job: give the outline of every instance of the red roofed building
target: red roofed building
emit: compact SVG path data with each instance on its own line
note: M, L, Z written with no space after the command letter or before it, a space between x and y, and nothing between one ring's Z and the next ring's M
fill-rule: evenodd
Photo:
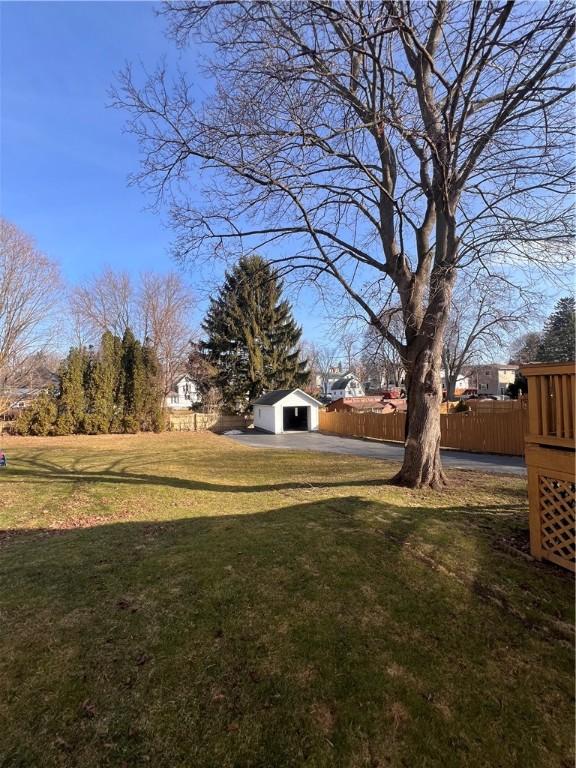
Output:
M391 413L398 411L406 411L406 399L384 399L381 395L376 396L366 396L347 398L340 398L328 404L326 408L326 412L349 412L353 413L362 412Z

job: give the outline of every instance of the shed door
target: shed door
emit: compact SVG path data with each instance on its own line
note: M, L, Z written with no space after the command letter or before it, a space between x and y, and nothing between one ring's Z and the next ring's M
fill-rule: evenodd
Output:
M298 406L296 407L283 407L283 431L308 431L308 413L309 407Z

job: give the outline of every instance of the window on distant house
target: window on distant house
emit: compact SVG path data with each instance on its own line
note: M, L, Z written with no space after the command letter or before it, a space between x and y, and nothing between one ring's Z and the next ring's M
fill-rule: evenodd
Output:
M259 407L258 412L258 417L261 417L261 410Z
M173 404L177 404L179 399L178 396L179 395L175 395L171 396L171 403Z

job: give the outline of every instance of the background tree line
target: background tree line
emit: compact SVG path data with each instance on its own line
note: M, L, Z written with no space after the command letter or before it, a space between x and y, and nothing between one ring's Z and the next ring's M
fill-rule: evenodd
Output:
M535 362L569 362L575 360L576 334L576 322L575 301L573 296L568 296L560 299L556 304L553 311L546 321L541 331L532 331L524 334L517 338L512 346L510 362L520 364Z
M81 346L72 348L58 370L58 383L49 389L43 390L30 406L22 411L16 422L17 433L28 435L50 435L129 433L140 431L161 431L164 427L162 374L156 351L148 340L142 345L128 327L121 338L108 331L103 332L98 348Z
M190 340L194 333L191 317L194 301L191 289L183 273L174 271L162 274L148 272L133 277L121 271L106 268L68 289L61 277L58 265L39 250L31 237L6 220L0 217L0 415L7 410L20 398L20 388L38 392L46 385L47 373L56 371L63 353L62 343L85 349L99 345L103 333L108 332L122 339L128 328L143 346L153 347L160 366L160 378L164 395L169 391L176 377L184 371Z
M162 392L167 394L178 374L188 370L201 392L201 410L244 412L252 399L271 389L307 386L313 394L318 380L325 380L338 363L343 372L351 371L362 381L377 387L399 385L404 379L405 365L395 346L373 325L360 327L351 309L348 317L341 303L334 307L330 345L303 343L289 303L283 297L283 283L275 266L259 256L243 257L225 276L222 287L210 303L202 328L204 340L195 340L189 317L193 304L191 292L181 274L171 273L165 275L143 274L137 280L124 273L106 269L66 293L59 275L57 265L37 250L32 240L7 221L0 219L0 394L6 407L11 403L6 391L25 382L32 389L42 390L41 370L57 370L57 316L65 306L73 319L72 333L84 355L104 333L120 339L135 322L142 348L153 348L159 364ZM448 393L452 393L458 376L469 364L488 360L518 326L535 317L543 296L533 289L518 290L505 281L476 274L465 290L459 288L453 293L451 316L445 333L442 357ZM543 332L530 332L518 338L513 345L511 362L562 361L574 356L574 302L569 296L561 300ZM402 308L393 305L380 313L380 324L398 337L402 335ZM57 427L52 405L42 396L45 414L32 429L53 431ZM126 426L91 427L91 417L72 427L76 431L120 430ZM57 429L66 429L63 416Z
M244 412L252 399L271 389L303 386L308 380L307 364L301 353L301 330L293 319L291 306L283 296L283 283L268 262L260 256L243 257L225 276L222 287L210 303L202 328L205 337L198 343L191 322L193 296L182 273L142 274L136 279L123 272L107 268L66 291L56 264L39 251L31 239L7 221L0 220L0 389L6 410L20 398L21 387L41 395L19 420L19 430L33 434L99 433L158 428L159 416L150 414L157 408L158 391L166 397L178 377L188 369L201 392L203 409ZM75 344L60 367L58 357L60 339L67 336ZM154 404L141 405L140 379L144 376ZM51 374L58 371L59 386L43 393ZM136 358L131 373L128 352ZM134 396L126 389L134 379ZM64 328L62 316L73 321Z
M531 331L517 338L512 347L510 362L516 364L570 362L576 358L576 309L574 297L563 297L556 304L554 310L548 318L541 331ZM528 380L519 373L514 383L508 387L510 396L517 397L520 392L526 393L528 389Z

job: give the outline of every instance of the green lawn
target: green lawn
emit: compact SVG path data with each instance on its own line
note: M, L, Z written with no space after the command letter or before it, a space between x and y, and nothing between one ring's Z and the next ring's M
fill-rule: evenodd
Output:
M355 457L246 449L221 436L181 434L4 440L11 466L0 474L0 705L0 767L27 767L282 768L293 766L370 767L468 766L538 768L573 766L572 582L568 573L512 555L504 544L526 539L525 480L453 471L451 490L443 494L394 488L385 482L396 466Z

